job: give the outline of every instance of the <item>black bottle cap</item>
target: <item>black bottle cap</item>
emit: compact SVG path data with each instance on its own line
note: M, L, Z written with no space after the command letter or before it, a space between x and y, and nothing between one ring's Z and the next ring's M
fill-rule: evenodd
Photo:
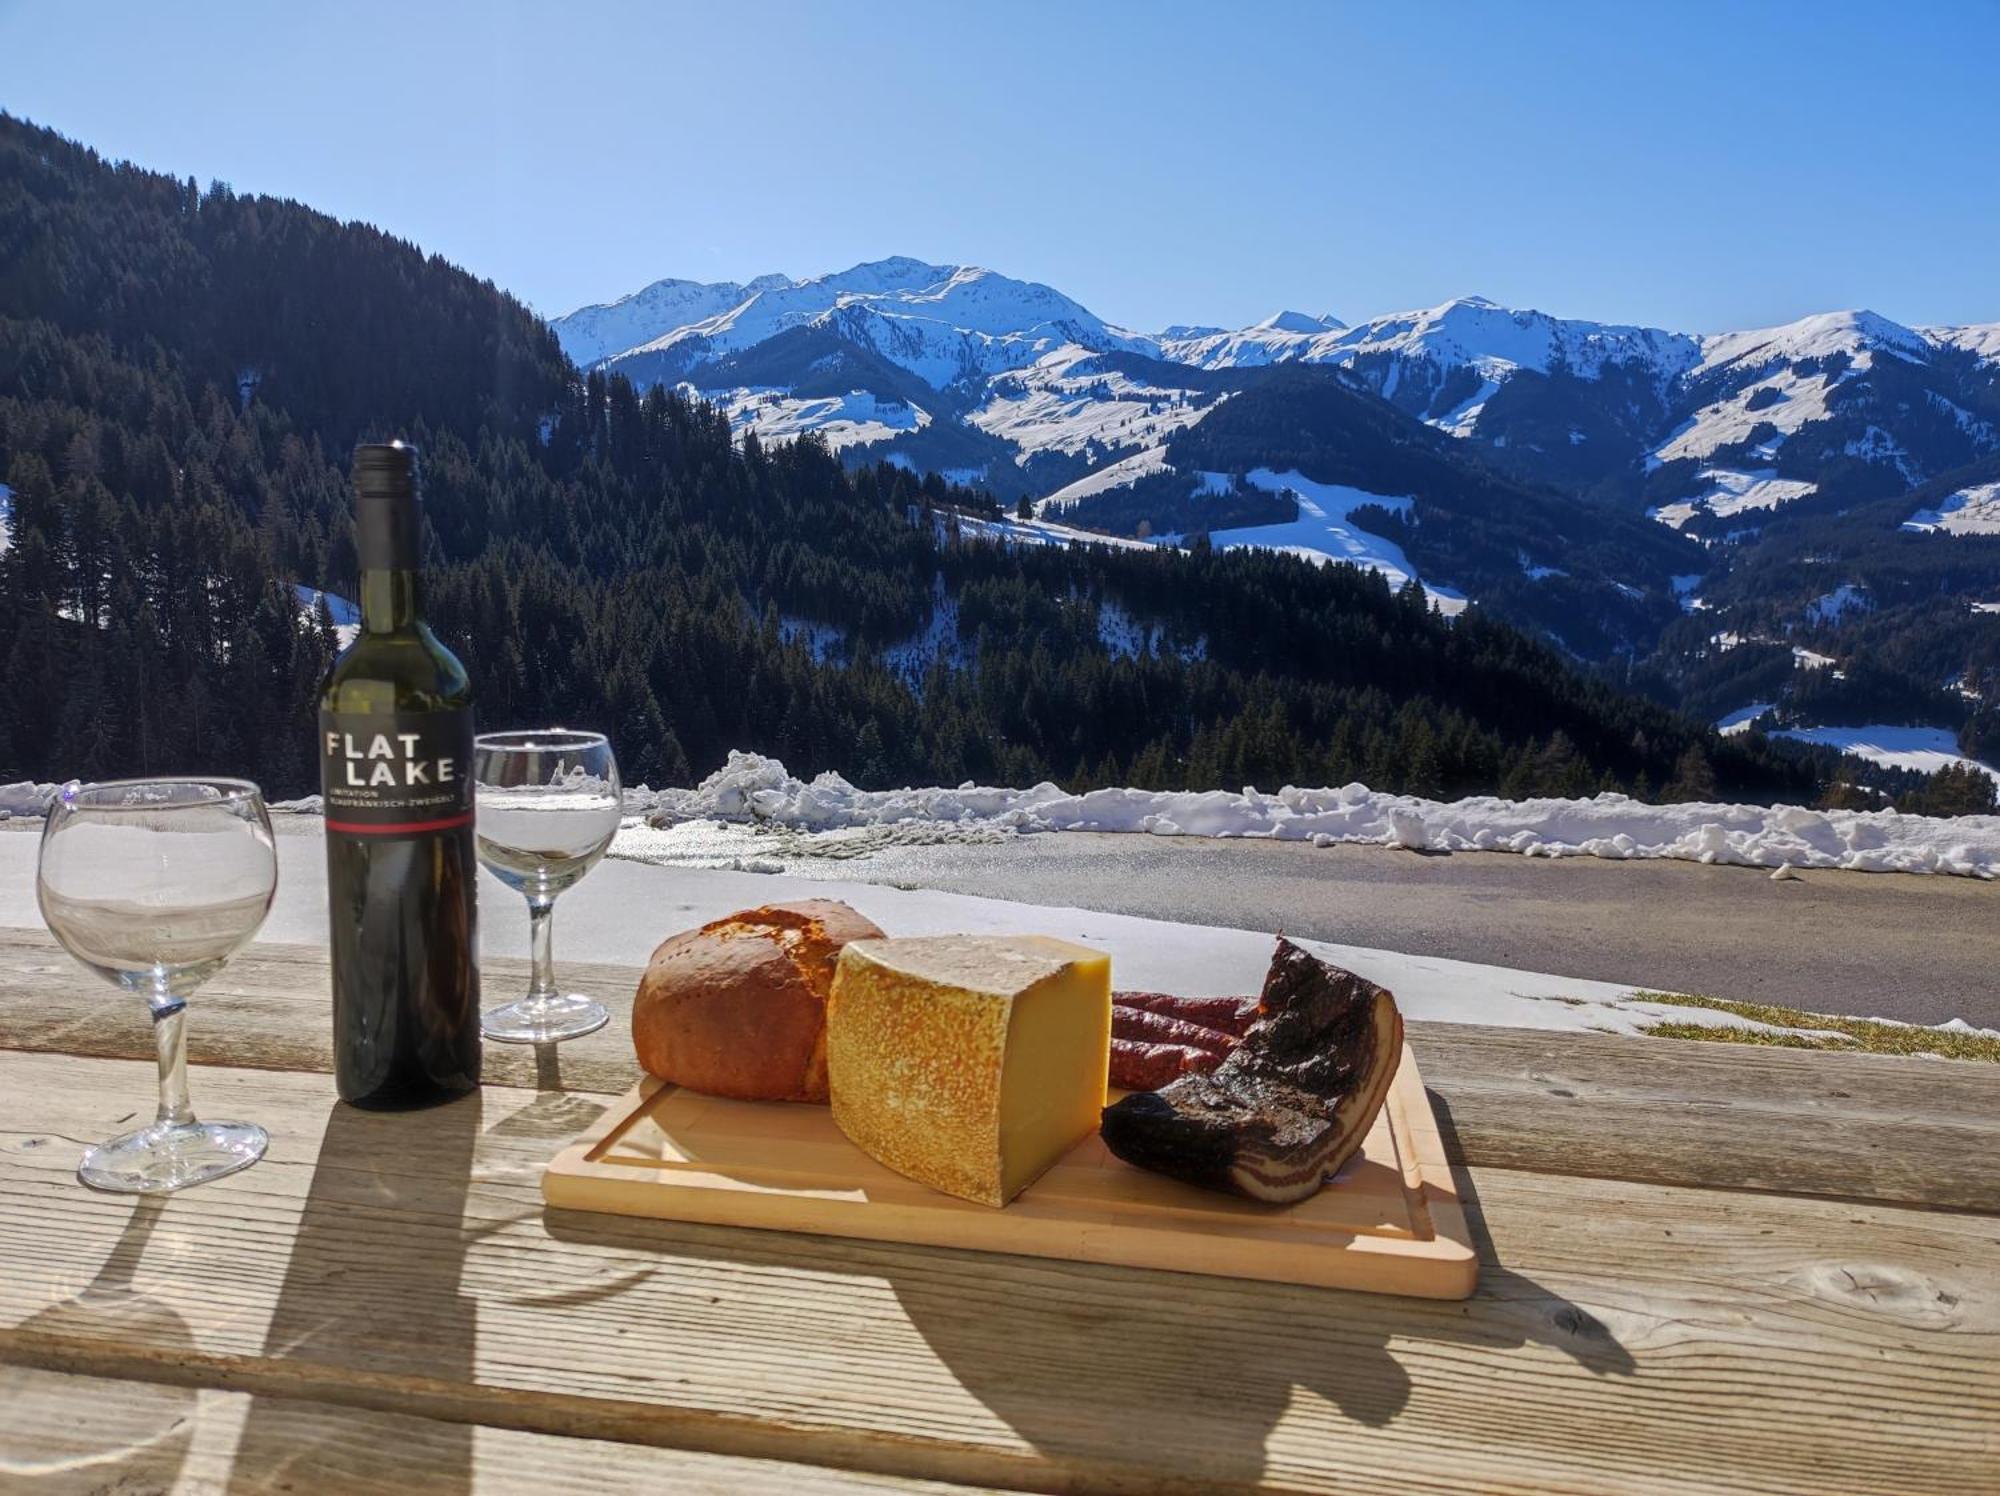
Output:
M353 471L358 500L356 508L356 540L359 564L363 570L413 570L418 567L421 550L420 505L417 449L409 443L398 441L386 444L362 444L355 449Z
M417 498L419 488L418 451L412 444L399 440L384 444L360 444L354 450L353 471L357 492L361 498Z

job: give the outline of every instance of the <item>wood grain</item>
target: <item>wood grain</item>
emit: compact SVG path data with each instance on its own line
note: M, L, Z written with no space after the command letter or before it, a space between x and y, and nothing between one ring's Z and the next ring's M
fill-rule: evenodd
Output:
M1447 1125L1447 1144L1464 1163L1694 1186L1818 1194L2000 1213L2000 1066L1892 1056L1844 1055L1437 1023L1412 1023L1409 1035ZM190 1029L193 1062L278 1070L327 1071L331 1065L325 954L318 947L257 945L195 996ZM41 932L0 928L0 1048L124 1058L149 1057L152 1041L142 1009L84 971ZM640 1078L629 1039L629 1011L639 969L564 962L565 980L613 1009L609 1028L549 1052L488 1045L487 1076L494 1083L622 1093ZM526 983L526 963L488 958L483 967L489 991Z
M964 1496L960 1486L587 1439L567 1438L448 1422L311 1401L0 1365L0 1489L21 1496L98 1496L110 1492L154 1492L190 1496L337 1491L346 1496L508 1496L566 1496L609 1491L787 1496L804 1489L931 1496Z
M583 1438L608 1439L899 1475L1061 1490L1624 1491L1987 1492L2000 1487L2000 1221L1972 1215L1473 1168L1461 1180L1487 1230L1479 1295L1451 1305L1103 1267L544 1212L536 1195L540 1164L601 1107L603 1099L495 1088L433 1113L382 1117L334 1107L325 1077L210 1067L194 1079L197 1109L263 1121L275 1135L271 1158L244 1174L150 1205L86 1194L70 1177L78 1147L145 1106L151 1077L139 1063L0 1053L0 1358L23 1365ZM251 1416L242 1437L276 1453L284 1436Z

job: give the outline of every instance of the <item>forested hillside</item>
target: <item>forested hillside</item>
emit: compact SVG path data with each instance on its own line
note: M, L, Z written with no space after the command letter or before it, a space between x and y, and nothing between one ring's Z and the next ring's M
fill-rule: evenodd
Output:
M1474 610L1450 623L1372 575L1271 554L1007 548L956 522L986 500L888 465L850 472L819 442L738 446L715 408L571 367L542 323L507 295L394 238L286 203L112 165L48 132L0 115L0 470L12 492L11 542L0 558L0 650L12 712L0 720L0 780L191 770L248 773L282 796L312 788L312 691L335 644L329 615L300 605L298 587L353 595L346 464L354 440L403 434L425 449L431 620L471 668L486 725L563 721L610 731L634 781L688 781L738 746L774 753L804 774L833 767L861 783L1058 780L1197 787L1345 782L1439 794L1473 790L1813 796L1830 761L1753 739L1726 741L1666 709L1582 678L1549 649Z

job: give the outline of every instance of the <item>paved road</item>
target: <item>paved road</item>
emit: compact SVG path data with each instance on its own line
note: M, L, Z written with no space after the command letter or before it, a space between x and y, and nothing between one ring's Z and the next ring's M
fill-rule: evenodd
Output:
M1825 1011L1933 1023L1953 1017L2000 1028L2000 884L1950 877L1818 872L1780 883L1759 870L1665 861L1550 860L1484 852L1437 856L1351 846L1065 833L1020 837L999 844L891 848L852 861L783 858L788 870L807 876L900 884L1189 922L1276 930L1352 944Z
M1780 883L1759 870L1663 861L1551 860L1485 852L1438 856L1353 846L1076 833L1014 837L988 844L892 846L852 859L797 855L801 838L765 838L732 827L713 850L772 855L788 871L803 877L917 887L1202 924L1270 930L1350 944L1649 987L1929 1023L1955 1017L2000 1029L2000 884L1950 877L1814 872ZM0 897L0 922L34 925L32 841L0 836ZM316 834L316 820L279 817L280 832ZM18 821L0 830L39 829ZM318 938L268 932L265 938Z

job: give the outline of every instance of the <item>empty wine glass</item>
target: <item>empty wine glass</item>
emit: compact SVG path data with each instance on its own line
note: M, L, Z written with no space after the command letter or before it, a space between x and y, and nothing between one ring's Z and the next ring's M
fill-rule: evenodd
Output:
M70 953L97 974L148 1001L159 1063L159 1106L154 1123L87 1149L77 1171L83 1183L101 1190L130 1193L168 1192L237 1172L263 1156L269 1140L264 1128L245 1122L198 1122L188 1102L184 1021L188 996L252 938L266 916L277 886L277 864L272 829L260 790L251 782L229 779L166 779L67 784L49 810L39 850L36 895L47 926Z
M623 795L613 751L602 734L555 729L479 735L474 746L476 845L481 863L499 879L525 896L529 907L533 975L527 996L483 1013L482 1033L499 1042L532 1044L559 1041L592 1033L609 1022L606 1008L582 994L558 992L553 973L551 922L555 897L581 879L601 859L619 829Z

